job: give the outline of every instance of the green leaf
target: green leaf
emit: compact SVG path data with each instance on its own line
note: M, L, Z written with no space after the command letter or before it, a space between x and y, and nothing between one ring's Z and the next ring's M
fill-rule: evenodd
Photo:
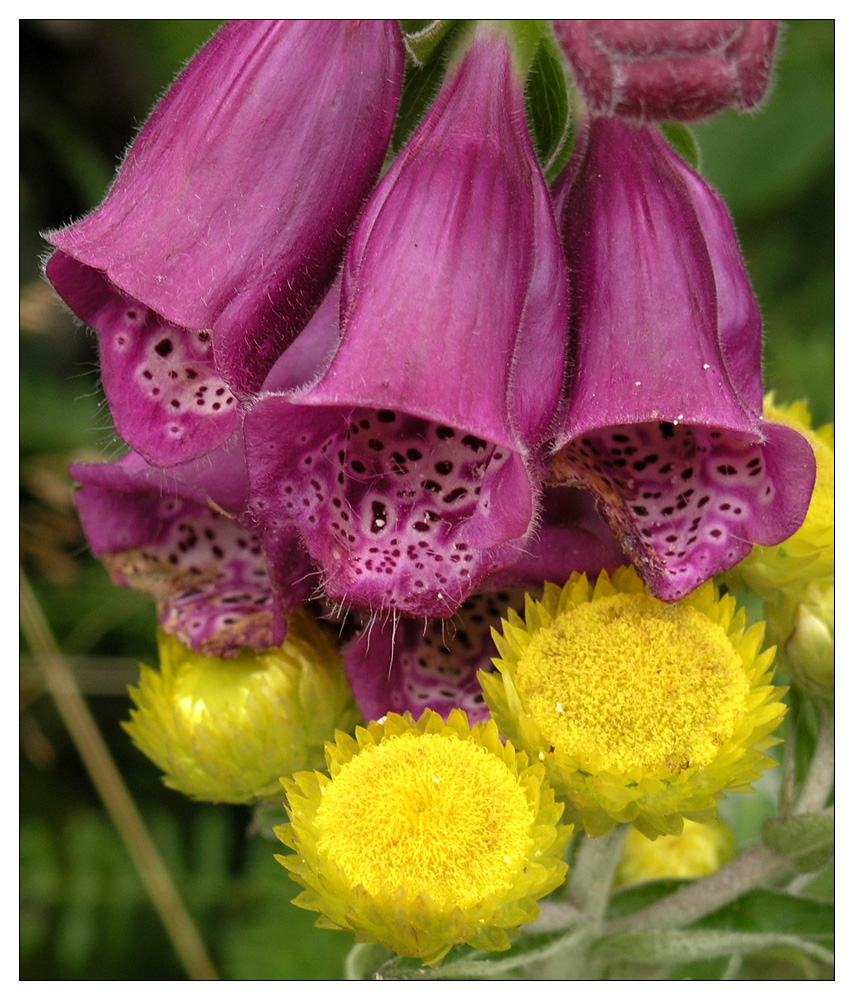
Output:
M525 98L527 116L534 146L546 179L550 183L555 179L568 161L574 142L575 134L568 97L565 64L552 39L544 38L537 48L526 84Z
M694 927L711 930L730 930L760 932L775 932L815 937L830 937L834 932L834 905L829 900L793 895L784 892L760 888L746 894L736 901L699 921Z
M778 852L790 858L795 867L802 872L816 871L822 868L832 860L834 847L834 817L827 813L808 813L789 817L767 820L763 825L762 833L764 842Z
M677 154L695 169L699 171L700 161L700 147L692 131L683 122L662 122L660 128L665 138Z
M400 23L406 47L416 64L423 65L430 59L455 23L454 20L401 20Z

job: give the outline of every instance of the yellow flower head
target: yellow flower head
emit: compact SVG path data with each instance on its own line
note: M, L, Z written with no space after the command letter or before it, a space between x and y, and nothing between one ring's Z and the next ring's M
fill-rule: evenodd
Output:
M196 654L162 632L158 635L161 671L143 665L139 688L129 690L136 707L129 722L122 724L136 746L164 771L164 784L199 801L245 803L274 798L280 793L280 776L323 763L323 745L337 727L352 729L360 719L334 645L304 612L293 617L283 646L260 651L245 648L234 658L224 659Z
M662 836L652 841L633 828L629 831L624 844L623 854L617 871L616 885L624 885L665 878L700 878L711 874L735 857L737 847L735 838L728 826L720 821L708 824L686 820L681 835Z
M805 590L812 585L824 586L832 582L834 569L834 432L832 423L813 431L811 417L806 401L801 401L787 406L775 404L772 392L765 397L764 416L766 420L787 425L802 434L812 445L816 459L816 482L805 521L795 534L776 547L755 546L747 558L726 576L727 582L737 589L751 589L768 600L774 600L779 593L798 602L802 600Z
M384 720L356 730L356 739L339 732L327 749L329 776L306 772L284 781L291 823L275 829L276 835L297 853L278 859L305 889L295 904L321 913L316 926L353 930L359 942L376 941L396 952L437 966L452 946L465 943L487 950L506 950L517 927L538 917L537 900L564 882L567 868L561 857L572 830L558 824L563 810L544 778L543 767L501 740L493 721L470 728L465 712L453 710L447 722L428 709L416 723L411 715L389 714Z
M744 791L773 762L761 752L775 741L770 735L783 717L782 690L771 687L773 649L759 654L765 627L745 629L746 619L731 597L720 598L710 582L676 604L666 604L650 595L633 568L620 568L612 580L603 572L594 586L576 573L563 589L547 584L542 602L527 600L525 621L511 611L502 636L494 633L499 654L496 674L480 674L486 700L503 734L543 762L557 794L567 802L567 819L582 823L590 836L601 836L618 823L631 822L648 837L681 833L683 817L706 822L715 818L717 800L725 790Z

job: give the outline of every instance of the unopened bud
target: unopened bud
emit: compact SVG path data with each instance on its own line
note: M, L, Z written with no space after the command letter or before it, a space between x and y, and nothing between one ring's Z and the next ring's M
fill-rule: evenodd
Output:
M772 20L555 20L555 33L572 66L577 85L592 112L649 121L663 119L694 120L730 107L740 110L752 108L762 99L769 81L777 32L777 22Z

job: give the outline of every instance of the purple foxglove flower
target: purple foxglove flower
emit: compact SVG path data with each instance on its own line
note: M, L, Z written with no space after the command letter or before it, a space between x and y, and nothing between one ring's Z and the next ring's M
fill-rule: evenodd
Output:
M554 22L556 35L572 66L576 82L591 112L645 120L669 119L694 120L730 107L746 111L760 102L769 83L778 23L772 20L558 20Z
M111 464L72 465L71 474L81 485L74 497L92 552L104 561L115 583L153 594L163 630L202 654L231 657L244 645L262 649L282 643L288 614L309 596L310 565L296 533L270 540L290 575L280 573L281 590L274 592L261 542L246 515L247 485L244 456L236 441L229 441L210 455L175 471L153 468L134 452Z
M245 427L253 509L261 522L277 529L297 525L321 571L330 600L361 611L449 617L487 577L519 558L535 520L540 486L533 455L549 432L563 377L567 312L567 276L549 198L526 127L523 90L504 34L484 27L458 67L452 71L427 117L378 187L364 211L344 260L340 346L319 381L297 392L268 394L251 406Z
M258 390L275 361L304 325L332 282L350 229L380 170L393 124L402 81L403 51L398 28L391 21L249 21L228 22L194 59L160 103L132 147L104 203L85 219L47 237L56 250L46 266L47 277L76 314L99 332L103 382L119 434L153 465L175 465L209 452L232 434L240 420L241 397Z
M794 430L762 420L761 317L749 284L730 217L720 196L677 156L654 127L637 127L613 118L597 118L582 135L557 197L568 264L572 274L570 344L572 363L562 427L557 436L553 481L588 486L644 579L658 597L673 601L743 559L753 543L776 544L793 533L806 515L816 469L810 444Z
M482 591L468 597L452 620L434 619L426 623L413 619L371 621L345 650L345 668L363 718L378 719L390 712L410 711L416 718L428 707L446 717L456 707L466 711L471 723L489 718L477 675L479 670L492 671L492 658L497 655L491 632L511 608L522 613L526 590L540 590L546 581L563 585L574 570L595 577L604 569L610 572L626 561L614 536L595 508L591 495L581 490L546 489L542 519L528 543L523 557L511 567L487 580Z

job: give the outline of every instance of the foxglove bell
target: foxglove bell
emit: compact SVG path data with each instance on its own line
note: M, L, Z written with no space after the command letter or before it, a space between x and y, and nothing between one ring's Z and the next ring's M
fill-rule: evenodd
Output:
M56 250L46 266L47 277L75 313L99 333L102 379L119 434L152 465L174 465L206 453L227 439L240 421L241 398L258 390L271 367L313 312L335 277L348 233L380 170L391 132L402 82L403 50L398 28L391 21L247 21L228 22L189 65L156 109L132 147L104 203L84 220L47 237Z
M657 20L555 20L555 33L572 67L575 79L590 111L647 121L664 119L693 120L731 107L742 111L755 107L763 97L770 78L778 23L772 20Z
M296 392L267 394L254 404L245 423L253 511L267 527L297 526L323 572L324 587L331 600L354 610L449 617L486 578L519 558L536 519L539 486L534 454L545 438L559 398L564 367L567 277L548 194L526 127L523 86L503 32L483 26L459 66L450 72L438 99L367 205L346 254L341 305L341 340L331 363L316 383Z
M589 487L645 581L658 597L672 602L744 558L753 543L776 544L792 534L804 519L813 486L816 462L808 442L793 429L762 420L761 322L728 213L720 197L670 149L656 128L633 126L612 118L594 118L580 141L557 196L569 269L573 275L570 334L571 371L553 471L553 481Z
M237 440L229 441L204 459L180 468L181 479L173 471L154 468L133 452L113 464L71 465L71 475L81 484L74 497L91 550L105 563L115 583L150 593L156 601L163 631L205 656L233 657L245 646L261 649L279 645L284 638L289 614L309 596L311 567L295 532L271 541L280 561L280 590L274 591L263 546L251 520L246 517L247 487L244 456Z

